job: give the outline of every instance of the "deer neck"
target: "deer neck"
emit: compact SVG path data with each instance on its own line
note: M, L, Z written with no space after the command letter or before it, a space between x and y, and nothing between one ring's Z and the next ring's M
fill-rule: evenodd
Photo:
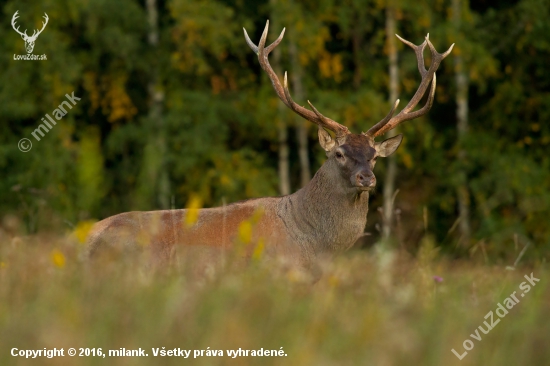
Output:
M320 252L345 250L352 246L359 237L363 234L367 219L368 203L369 196L368 192L349 187L349 183L340 176L334 161L329 160L319 169L311 181L301 189L293 194L282 198L279 214L286 226L291 237L310 252L316 253Z

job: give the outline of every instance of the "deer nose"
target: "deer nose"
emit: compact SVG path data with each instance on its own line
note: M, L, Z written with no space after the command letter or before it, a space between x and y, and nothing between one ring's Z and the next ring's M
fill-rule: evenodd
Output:
M365 187L374 187L376 183L376 179L373 173L371 172L357 172L355 176L355 180L356 186Z

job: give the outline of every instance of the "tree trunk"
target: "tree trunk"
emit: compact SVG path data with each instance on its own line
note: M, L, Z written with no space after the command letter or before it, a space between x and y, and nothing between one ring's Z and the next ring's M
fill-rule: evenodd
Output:
M455 68L457 116L458 151L459 169L457 173L457 191L459 218L459 244L466 247L470 241L471 234L469 213L470 207L470 201L468 187L467 176L463 166L466 159L466 152L463 146L468 130L468 86L469 82L468 77L464 69L464 65L462 57L459 52L455 52L454 58ZM457 33L461 33L461 11L462 5L461 0L452 0L453 22Z
M166 209L170 208L170 184L165 159L167 148L166 149L165 128L163 118L163 110L164 94L159 85L159 68L157 64L152 65L150 80L148 84L148 91L150 104L149 115L150 123L155 126L155 132L152 136L153 144L157 150L155 153L158 159L152 159L157 167L150 167L153 171L157 170L155 175L157 180L156 191L156 202L162 209ZM157 0L147 0L146 2L149 27L148 41L153 54L157 53L159 40Z
M396 32L395 17L395 8L392 1L388 1L386 12L386 33L389 62L389 72L390 106L394 103L398 97L398 75L397 52L395 37ZM395 188L395 182L397 174L397 168L395 154L388 157L388 163L383 190L383 215L382 232L383 238L387 239L391 236L392 232L394 218L393 199ZM395 136L397 133L396 128L387 132L387 138Z
M289 154L288 135L288 131L286 123L284 120L284 116L285 106L281 103L278 108L278 128L279 156L279 187L280 195L287 195L291 193L290 181L289 166Z
M285 119L285 115L286 107L282 102L277 104L278 105L277 118L278 140L279 146L278 157L279 191L280 195L287 195L291 193L289 166L288 128ZM282 75L280 63L281 63L281 51L280 47L273 50L273 69L278 76ZM280 29L275 11L272 11L271 18L273 19L272 24L273 29ZM274 6L275 1L271 0L271 5Z
M361 55L362 35L361 28L359 24L361 20L357 18L356 24L352 32L352 39L353 57L355 69L354 68L353 82L353 86L357 91L360 87L362 79L362 66L364 61L361 59Z
M308 132L309 122L300 117L297 126L298 152L301 170L300 179L300 186L303 187L310 181L311 177L310 166L308 152ZM294 99L300 102L304 100L304 94L302 81L303 71L301 66L295 41L290 37L289 48L290 57L293 67L291 76Z

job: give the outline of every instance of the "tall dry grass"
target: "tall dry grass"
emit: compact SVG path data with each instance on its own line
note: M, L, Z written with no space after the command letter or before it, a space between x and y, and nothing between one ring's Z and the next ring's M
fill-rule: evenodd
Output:
M218 267L197 273L188 261L182 260L172 267L161 270L150 268L141 258L110 260L89 265L79 259L83 247L72 237L39 235L4 239L0 244L0 365L178 365L182 364L215 365L542 365L550 363L550 302L548 269L543 265L512 270L497 266L474 265L440 258L432 242L427 239L416 257L379 248L370 251L354 250L322 263L323 277L313 286L302 273L273 261L255 260L245 267ZM110 349L145 349L150 357L72 357L27 359L10 356L10 349L65 348L101 348L106 353ZM224 351L238 349L284 349L287 357L203 357L185 360L177 357L154 358L151 349L158 347ZM514 291L519 292L519 286L531 272L541 281L486 335L480 332L481 342L469 337L484 320L484 316ZM463 341L471 339L475 347L461 361L450 351L464 352Z

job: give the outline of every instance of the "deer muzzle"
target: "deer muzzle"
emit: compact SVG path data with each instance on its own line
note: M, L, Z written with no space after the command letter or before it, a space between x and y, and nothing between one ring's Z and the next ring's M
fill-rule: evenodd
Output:
M352 185L359 188L367 189L371 189L375 187L376 183L376 178L372 172L373 171L367 170L359 170L354 174L352 175L351 180Z

